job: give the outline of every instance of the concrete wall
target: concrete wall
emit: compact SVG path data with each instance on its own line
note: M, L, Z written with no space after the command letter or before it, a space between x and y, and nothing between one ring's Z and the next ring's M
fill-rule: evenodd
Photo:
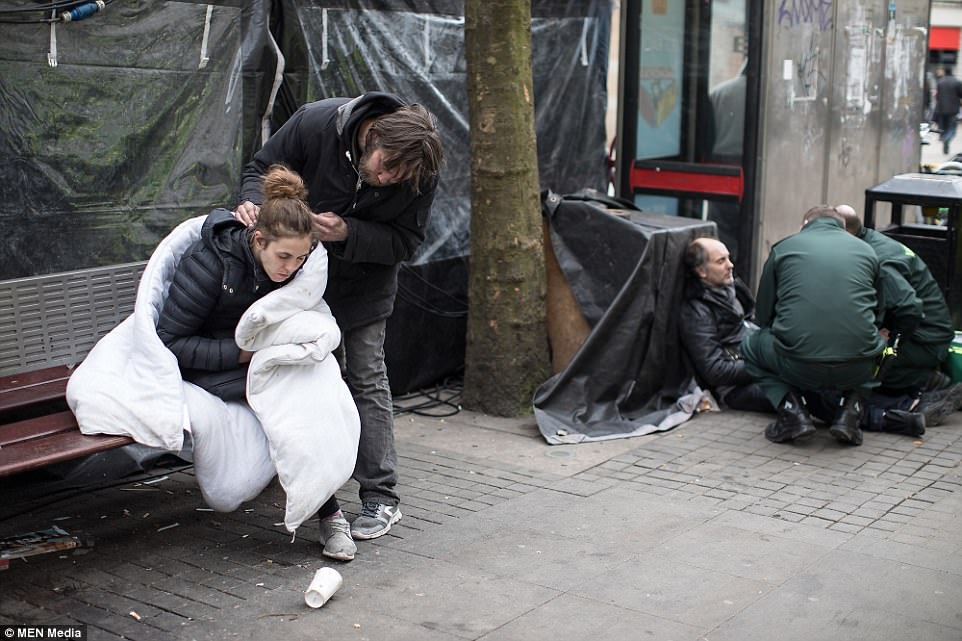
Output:
M922 110L923 73L926 58L929 11L928 0L899 0L894 15L889 15L890 0L769 0L765 20L760 144L758 262L762 266L772 244L799 229L801 216L811 206L821 203L850 203L860 210L864 200L864 190L895 174L918 171L920 149L918 131Z

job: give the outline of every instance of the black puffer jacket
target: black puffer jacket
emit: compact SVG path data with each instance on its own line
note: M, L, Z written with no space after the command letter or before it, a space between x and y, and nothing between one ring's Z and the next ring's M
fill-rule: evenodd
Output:
M348 227L347 241L324 243L329 253L328 285L324 296L341 328L346 331L388 317L392 311L397 288L398 264L411 258L422 242L437 183L436 179L418 195L406 186L373 187L359 180L357 166L360 156L357 141L358 126L366 119L395 111L406 103L396 96L377 92L370 92L353 99L331 98L304 105L274 134L245 167L242 174L241 199L262 204L262 177L272 163L283 163L301 175L307 184L309 205L315 213L332 211L343 217Z
M157 326L157 333L166 346L174 353L185 378L205 387L200 380L204 372L220 372L239 368L240 349L235 342L234 333L241 316L253 302L280 286L269 279L253 256L244 224L234 219L232 212L217 208L209 214L202 227L200 239L185 252L175 272Z
M735 280L735 294L744 309L741 315L724 296L722 292L706 286L699 280L690 278L687 286L686 297L680 312L680 339L691 360L701 384L713 390L720 387L746 385L752 382L740 354L740 342L753 326L751 319L754 308L754 300L747 286L740 280Z

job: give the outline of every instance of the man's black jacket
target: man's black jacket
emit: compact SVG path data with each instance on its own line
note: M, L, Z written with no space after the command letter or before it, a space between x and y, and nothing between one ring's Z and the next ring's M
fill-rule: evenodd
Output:
M735 294L743 309L741 314L719 289L705 286L701 280L690 278L686 288L686 297L681 306L679 331L682 344L692 363L699 383L714 391L719 387L748 385L752 382L740 354L740 342L749 331L749 324L754 308L754 300L747 286L741 280L735 279Z
M370 92L353 99L331 98L304 105L273 135L243 170L240 198L262 204L262 178L271 164L282 163L301 175L307 184L309 205L314 213L333 212L343 217L348 227L347 241L324 243L329 253L329 277L325 298L342 330L349 330L386 318L391 314L396 293L398 264L411 258L424 239L424 232L437 184L436 179L418 194L406 186L374 187L360 181L357 166L360 159L357 137L358 128L366 119L395 111L406 103L396 96L377 92Z

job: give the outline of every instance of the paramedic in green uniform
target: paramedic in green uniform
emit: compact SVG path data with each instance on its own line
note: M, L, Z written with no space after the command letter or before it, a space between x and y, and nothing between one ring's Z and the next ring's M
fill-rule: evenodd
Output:
M891 265L909 285L921 301L924 317L912 334L901 338L897 356L886 370L881 380L882 392L912 394L947 387L950 382L939 370L948 353L948 348L954 336L952 320L942 292L923 260L901 243L873 229L865 228L853 208L847 205L836 207L845 220L845 227L850 233L864 241L872 248L883 265Z
M923 260L903 244L873 229L865 228L854 209L848 205L839 205L836 209L844 217L846 229L872 247L883 266L889 266L901 275L921 301L923 317L915 331L900 338L897 356L881 375L881 386L876 392L890 398L905 398L911 403L919 402L912 407L924 414L927 427L940 425L947 416L962 407L962 383L953 383L947 375L940 371L954 336L953 321L941 289Z
M756 321L762 329L749 335L741 345L748 372L755 378L778 413L777 420L766 428L765 437L774 442L787 442L815 434L814 424L802 400L802 392L835 390L842 393L841 406L830 427L830 433L841 443L861 445L862 434L858 424L861 413L861 399L877 382L873 379L877 361L886 344L876 325L881 293L880 263L872 248L845 232L843 219L832 206L821 205L807 211L801 230L774 245L764 266L757 294ZM903 315L919 314L917 308L900 310ZM899 329L909 330L912 322L907 319ZM904 304L912 308L912 300Z

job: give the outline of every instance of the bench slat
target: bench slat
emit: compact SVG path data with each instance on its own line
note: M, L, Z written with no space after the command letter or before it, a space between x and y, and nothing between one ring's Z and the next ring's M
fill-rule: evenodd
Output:
M69 411L64 411L6 424L0 426L0 448L4 448L33 439L43 438L55 434L79 429L75 416Z
M13 375L0 377L0 413L29 406L44 402L62 399L65 393L68 379L73 370L65 366L57 366L35 371Z
M134 442L129 437L105 435L88 436L76 431L67 431L41 438L24 441L0 448L0 477L43 467L48 465L73 459L122 446Z

